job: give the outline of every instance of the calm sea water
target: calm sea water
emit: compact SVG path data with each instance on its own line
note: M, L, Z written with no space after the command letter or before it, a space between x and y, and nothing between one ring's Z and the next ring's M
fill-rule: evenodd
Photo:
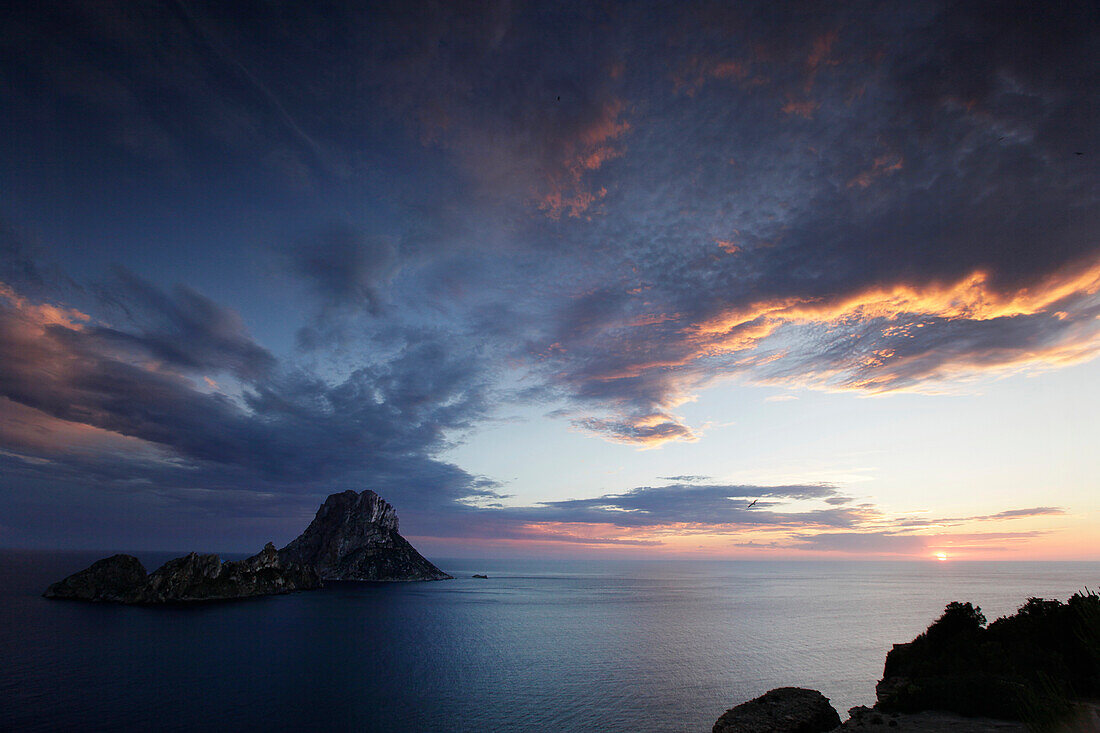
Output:
M913 638L952 600L976 601L990 619L1013 611L1028 595L1064 599L1074 591L1100 583L1100 563L572 562L438 561L455 581L399 584L331 584L321 591L202 606L145 608L49 601L38 597L47 584L89 564L102 555L4 551L0 553L0 730L244 730L345 729L391 731L706 731L726 708L780 685L819 688L843 714L850 706L871 703L889 645ZM170 556L144 554L147 568ZM472 573L488 573L489 580L470 579Z

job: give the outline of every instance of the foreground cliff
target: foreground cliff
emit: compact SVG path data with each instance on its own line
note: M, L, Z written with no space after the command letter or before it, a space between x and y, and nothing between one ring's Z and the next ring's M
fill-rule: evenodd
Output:
M329 496L318 510L312 522L300 536L278 552L282 561L314 568L324 580L404 581L409 580L439 580L452 578L422 556L398 531L398 519L392 506L370 489L359 494L351 490Z
M714 725L713 733L823 733L828 730L909 733L1024 733L1028 731L1049 731L1057 733L1100 733L1100 645L1100 595L1087 592L1075 594L1066 602L1031 598L1014 614L988 624L980 609L969 603L950 603L942 616L911 642L895 645L886 658L883 677L876 686L876 706L852 708L849 719L841 725L831 705L817 691L783 687L727 711Z
M260 553L244 560L223 563L217 555L192 553L169 561L148 576L140 561L133 556L120 554L98 561L88 568L50 586L43 595L48 598L140 604L227 600L313 589L321 586L320 576L311 568L282 561L272 544L268 543Z
M998 619L987 625L981 610L968 603L950 603L941 617L911 642L895 645L887 656L882 680L876 685L877 708L887 711L908 712L935 709L966 715L1025 721L1039 728L1066 717L1074 707L1071 701L1100 697L1100 596L1087 592L1073 595L1067 602L1031 598L1012 615Z

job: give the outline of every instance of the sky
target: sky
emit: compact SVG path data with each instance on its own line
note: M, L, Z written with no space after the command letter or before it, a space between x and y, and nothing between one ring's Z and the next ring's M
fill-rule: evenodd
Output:
M104 0L93 2L12 2L0 8L0 547L241 551L291 541L330 492L374 489L397 508L403 532L428 556L525 557L1100 559L1100 147L1100 8L1094 2L633 2L475 3Z

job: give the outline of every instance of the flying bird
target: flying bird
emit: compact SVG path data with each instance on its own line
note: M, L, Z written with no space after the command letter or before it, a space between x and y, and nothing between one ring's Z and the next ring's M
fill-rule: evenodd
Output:
M755 505L758 501L758 499L755 500L749 504L747 508L750 508Z

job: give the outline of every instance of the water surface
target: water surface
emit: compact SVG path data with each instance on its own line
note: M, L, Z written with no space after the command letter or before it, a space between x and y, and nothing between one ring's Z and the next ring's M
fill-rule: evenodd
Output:
M576 562L436 561L455 581L392 584L334 583L320 591L190 607L132 607L49 601L38 596L49 583L88 565L103 554L0 551L0 729L37 730L349 729L387 731L707 731L725 708L778 686L795 685L820 689L842 713L855 704L871 704L887 650L921 632L951 599L979 603L989 618L1013 612L1029 595L1061 599L1100 580L1100 563ZM170 556L144 554L139 556L150 569Z

